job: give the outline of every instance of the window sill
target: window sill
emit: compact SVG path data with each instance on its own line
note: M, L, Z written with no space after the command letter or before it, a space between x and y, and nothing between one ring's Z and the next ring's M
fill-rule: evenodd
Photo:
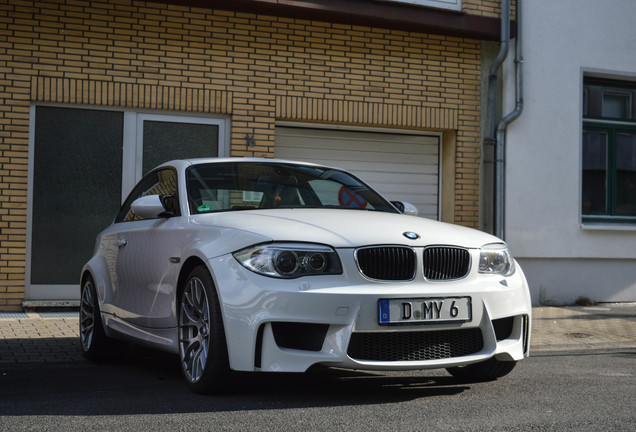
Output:
M602 223L596 222L585 222L585 221L581 223L581 227L583 230L596 231L631 231L636 232L636 222L628 223L616 223L606 222Z

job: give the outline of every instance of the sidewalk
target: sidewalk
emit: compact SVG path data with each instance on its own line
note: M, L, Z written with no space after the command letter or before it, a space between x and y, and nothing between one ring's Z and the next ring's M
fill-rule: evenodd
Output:
M0 312L0 365L10 363L63 362L83 361L78 338L79 312L43 313L10 313Z
M636 303L616 303L612 304L601 304L591 307L572 306L568 307L533 307L531 353L570 350L581 350L636 349Z
M601 351L611 349L636 349L636 303L622 304L604 304L593 307L538 307L533 309L533 323L531 345L531 354L567 351ZM14 363L65 362L84 361L79 347L78 334L78 312L42 313L16 313L0 312L0 364Z

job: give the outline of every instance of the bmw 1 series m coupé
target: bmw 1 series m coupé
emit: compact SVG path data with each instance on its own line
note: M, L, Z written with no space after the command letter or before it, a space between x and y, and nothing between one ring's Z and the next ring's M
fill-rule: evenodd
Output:
M174 160L158 167L142 178L123 204L112 225L99 234L94 254L81 273L80 343L86 358L99 360L117 349L119 340L133 341L178 354L186 382L196 392L219 392L232 385L232 371L303 372L314 365L373 370L414 370L444 368L460 380L493 380L511 372L516 362L528 356L531 306L526 279L503 241L484 232L414 216L416 209L407 203L388 201L355 176L340 169L304 163L256 158Z

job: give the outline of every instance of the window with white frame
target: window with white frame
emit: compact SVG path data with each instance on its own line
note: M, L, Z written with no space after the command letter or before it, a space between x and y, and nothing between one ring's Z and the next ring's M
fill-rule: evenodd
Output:
M582 178L582 210L583 222L636 223L636 82L629 82L586 78L584 82L583 107Z

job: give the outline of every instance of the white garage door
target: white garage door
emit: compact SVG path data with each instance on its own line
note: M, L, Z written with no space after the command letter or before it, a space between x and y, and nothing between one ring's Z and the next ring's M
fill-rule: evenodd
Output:
M305 161L343 168L354 173L377 190L387 199L411 202L418 208L420 216L435 219L439 219L439 137L421 135L303 128L277 126L276 133L275 158Z

